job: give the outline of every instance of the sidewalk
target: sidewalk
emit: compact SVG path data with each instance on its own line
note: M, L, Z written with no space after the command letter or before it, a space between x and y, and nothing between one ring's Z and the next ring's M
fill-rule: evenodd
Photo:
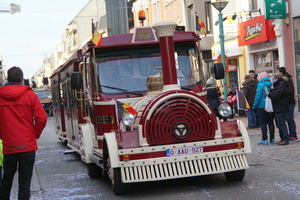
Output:
M248 130L250 140L252 149L252 153L246 156L249 160L249 165L257 165L272 166L272 167L276 166L276 168L286 170L290 172L300 173L300 142L290 141L288 145L279 146L275 144L261 145L256 145L261 139L261 131L259 127L258 129ZM275 142L280 141L279 132L275 124ZM248 121L247 117L237 117L237 119L240 119L244 124L247 128ZM300 116L298 116L294 118L297 126L300 122ZM297 136L300 137L299 132L299 127L297 127Z

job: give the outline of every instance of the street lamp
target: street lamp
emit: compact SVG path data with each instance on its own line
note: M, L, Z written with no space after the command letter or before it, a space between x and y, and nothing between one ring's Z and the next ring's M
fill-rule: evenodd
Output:
M219 29L220 35L219 34L220 40L221 56L222 62L224 69L224 73L227 73L225 72L226 68L225 55L224 41L223 24L223 16L222 11L227 5L229 1L225 1L219 0L218 2L218 0L212 3L211 3L214 7L216 9L219 11L218 18L219 25ZM224 101L227 101L227 95L228 97L227 90L227 85L226 78L226 74L224 74L223 83Z

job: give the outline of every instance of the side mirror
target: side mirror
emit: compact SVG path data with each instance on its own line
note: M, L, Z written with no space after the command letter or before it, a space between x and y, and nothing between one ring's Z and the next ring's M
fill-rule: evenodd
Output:
M213 67L215 78L215 79L219 80L217 79L223 79L224 77L224 67L222 63L215 63Z
M71 77L71 81L70 79L71 83L71 89L82 89L82 82L83 82L81 74L77 71L73 72L72 71Z

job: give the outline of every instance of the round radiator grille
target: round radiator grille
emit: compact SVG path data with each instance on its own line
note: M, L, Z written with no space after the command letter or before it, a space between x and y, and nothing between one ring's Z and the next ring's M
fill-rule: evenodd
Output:
M196 95L172 94L170 98L161 96L160 98L164 98L162 102L158 97L147 106L139 122L144 124L144 137L146 137L147 141L150 145L161 144L165 144L177 142L183 142L208 139L214 137L216 128L216 119L214 114L208 113L209 109Z

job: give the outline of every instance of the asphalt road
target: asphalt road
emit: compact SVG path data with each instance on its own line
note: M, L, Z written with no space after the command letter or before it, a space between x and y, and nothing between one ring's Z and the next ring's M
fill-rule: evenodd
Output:
M136 199L175 200L180 200L184 199L193 200L204 199L233 200L242 199L279 200L300 199L300 142L293 142L286 146L278 146L274 144L261 146L256 144L261 138L260 130L250 130L249 133L252 146L252 153L247 156L250 167L246 172L244 180L239 182L227 182L223 174L165 181L136 184L134 186L134 190L129 194L121 196L115 196L111 190L108 178L94 179L90 179L87 174L86 165L82 162L77 154L72 154L64 155L62 152L68 149L63 141L59 141L54 134L53 119L50 119L41 137L38 141L39 147L37 154L31 190L32 192L32 200L94 200L106 199L113 200L122 199L138 200ZM17 177L16 175L12 191L12 200L16 199L17 195ZM239 118L246 123L247 118ZM276 133L276 141L279 141L279 137ZM295 120L300 121L300 116Z

